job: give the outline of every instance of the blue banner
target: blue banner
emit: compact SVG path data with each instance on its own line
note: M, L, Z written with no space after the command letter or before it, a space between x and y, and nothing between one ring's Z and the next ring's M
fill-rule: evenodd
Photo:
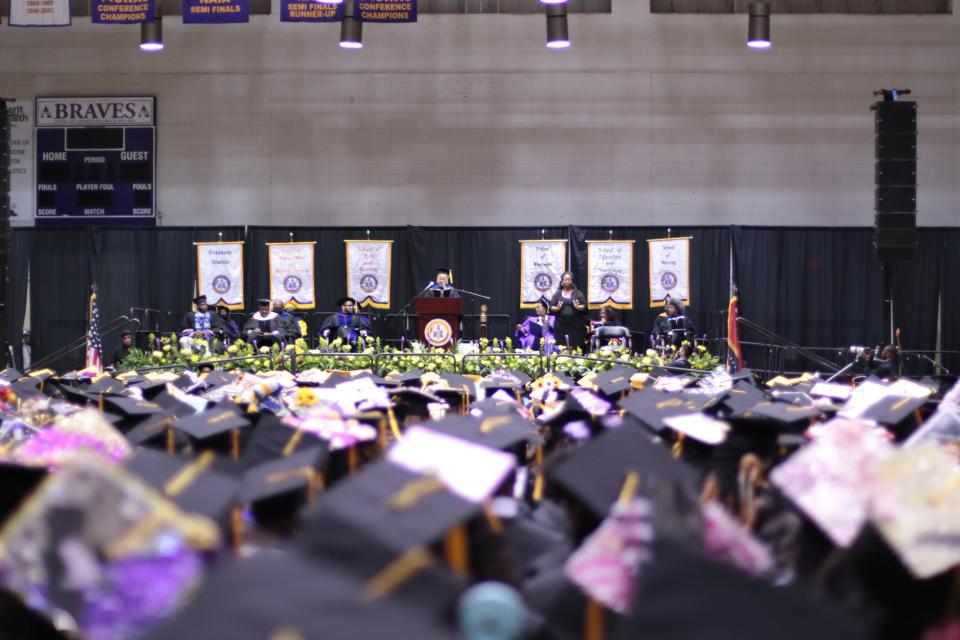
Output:
M315 0L280 0L280 22L340 22L343 17L343 4L320 3Z
M91 4L91 22L99 24L112 24L131 25L154 20L154 0L94 0Z
M373 23L405 23L417 21L417 0L357 0L356 5L359 21Z
M183 23L197 23L201 24L220 23L242 23L249 22L249 0L183 0Z

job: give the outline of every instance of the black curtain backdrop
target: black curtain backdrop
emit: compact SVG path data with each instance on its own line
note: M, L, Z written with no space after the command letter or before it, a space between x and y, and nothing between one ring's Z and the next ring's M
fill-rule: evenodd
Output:
M646 334L660 309L649 307L647 239L668 237L666 227L569 227L540 228L426 227L263 227L233 228L165 227L150 229L16 229L13 233L8 332L15 337L21 332L16 310L24 308L27 259L32 266L32 319L36 359L85 334L86 303L91 281L99 283L102 318L107 321L136 307L171 312L172 319L165 329L190 307L196 273L194 241L246 240L245 294L249 313L257 298L269 296L266 242L316 241L317 312L333 311L336 299L345 294L345 239L393 239L393 282L391 310L380 313L384 335L398 335L402 323L395 315L434 277L437 266L453 268L455 286L490 297L489 314L510 316L492 323L492 335L505 336L528 311L519 309L519 241L544 237L569 240L570 268L582 289L586 281L586 240L634 239L634 309L620 314L624 325ZM671 236L691 236L691 301L688 311L699 332L718 338L724 337L731 248L737 264L741 315L799 344L837 348L855 344L877 344L887 334L882 324L882 273L873 251L870 228L673 227ZM943 349L960 350L960 259L952 248L960 239L960 229L922 229L917 260L895 264L895 323L903 329L905 349L935 349L937 301L943 297ZM53 365L60 370L83 365L80 351L72 358ZM465 295L465 313L478 314L480 302ZM108 357L120 339L115 335L105 340L104 353ZM147 330L163 316L153 313L147 315ZM475 329L475 322L464 330L468 338ZM960 362L944 363L956 370Z
M29 264L29 236L25 234L13 234L10 243L10 251L8 259L9 286L5 320L6 324L5 328L8 344L4 347L8 357L12 350L14 356L13 361L16 367L22 366L21 338L24 322L27 298L27 279Z

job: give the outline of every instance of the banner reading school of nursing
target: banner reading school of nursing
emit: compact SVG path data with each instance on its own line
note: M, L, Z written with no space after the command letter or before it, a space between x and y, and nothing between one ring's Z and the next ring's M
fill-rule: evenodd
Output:
M209 306L224 305L232 309L244 309L243 268L243 254L244 242L238 242L201 242L195 243L197 251L197 279L199 295L206 295Z
M587 241L588 271L588 308L595 309L607 306L619 309L633 309L633 255L634 241L611 241Z
M9 25L17 27L56 27L71 26L71 17L69 0L10 0Z
M316 305L314 278L314 254L315 242L291 242L289 243L267 243L270 280L270 299L280 299L285 304L289 303L300 309L314 309Z
M155 0L93 0L91 7L91 22L101 24L113 24L130 25L154 20Z
M346 261L347 295L355 299L359 306L386 309L390 307L392 248L392 240L346 240Z
M359 21L373 23L408 23L417 21L417 0L357 0L357 13Z
M680 299L686 307L689 303L690 298L689 263L689 251L690 237L671 238L648 240L649 254L650 307L656 307L661 305L666 297Z
M343 18L343 3L335 4L325 3L314 0L280 0L280 22L340 22Z
M183 0L182 22L186 24L235 23L244 23L249 22L249 0Z
M567 240L520 240L521 255L520 284L520 308L533 308L542 296L550 298L555 290L559 287L561 274L566 270Z

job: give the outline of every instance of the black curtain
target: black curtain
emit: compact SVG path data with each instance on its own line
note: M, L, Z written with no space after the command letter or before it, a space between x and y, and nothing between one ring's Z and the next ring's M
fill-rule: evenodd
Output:
M905 350L932 351L936 348L939 296L941 289L941 265L943 261L944 241L944 229L920 229L919 234L919 246L914 260L890 263L893 273L894 327L902 330L901 344ZM889 327L883 327L883 342L889 341Z
M960 229L939 229L942 239L942 244L940 273L942 274L941 302L942 306L942 350L949 352L960 352L960 249ZM960 374L960 354L952 353L946 353L943 359L943 365L954 375Z
M24 324L27 296L27 281L29 270L29 244L30 238L29 229L13 228L11 232L8 268L9 282L6 288L7 296L5 303L5 333L8 343L6 354L13 353L15 366L22 366L21 336Z

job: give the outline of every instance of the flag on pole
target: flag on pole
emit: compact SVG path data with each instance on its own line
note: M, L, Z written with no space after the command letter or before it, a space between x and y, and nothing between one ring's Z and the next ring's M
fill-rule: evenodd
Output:
M91 292L89 302L89 322L87 334L86 355L86 368L94 368L101 372L103 367L102 360L102 345L100 329L100 315L97 300L96 285L91 287Z
M742 365L741 347L739 338L737 322L738 312L738 297L736 288L734 285L731 290L731 295L728 306L727 325L727 335L728 357L727 368L729 373L735 373L741 369Z

